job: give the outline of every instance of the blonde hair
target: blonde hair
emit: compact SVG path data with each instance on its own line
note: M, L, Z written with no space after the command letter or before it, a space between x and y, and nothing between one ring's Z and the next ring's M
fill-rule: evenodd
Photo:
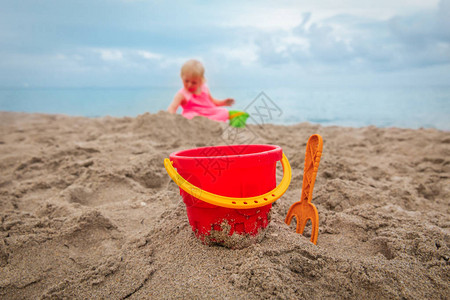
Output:
M181 69L181 76L186 75L198 76L202 78L203 80L205 71L203 66L201 62L197 60L193 59L191 59L184 63Z

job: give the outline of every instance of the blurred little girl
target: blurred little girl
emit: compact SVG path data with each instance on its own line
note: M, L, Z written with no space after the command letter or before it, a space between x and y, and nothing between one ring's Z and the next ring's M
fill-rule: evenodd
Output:
M223 106L230 106L235 103L234 99L228 98L223 100L219 100L212 97L206 84L206 81L204 77L204 68L200 61L194 60L189 60L181 67L181 77L184 87L178 91L168 109L169 113L175 113L180 105L183 109L182 114L185 118L191 119L196 116L204 116L210 119L218 121L226 122L230 119L230 125L237 127L244 127L248 114L243 112L235 111L229 111Z

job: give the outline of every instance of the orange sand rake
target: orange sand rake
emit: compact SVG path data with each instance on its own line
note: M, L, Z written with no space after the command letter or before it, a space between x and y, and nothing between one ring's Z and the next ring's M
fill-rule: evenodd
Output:
M311 238L312 243L317 244L318 231L319 227L319 216L316 207L311 203L313 190L321 156L322 155L323 141L321 136L317 134L310 136L306 146L304 171L303 178L301 199L299 202L295 202L290 208L285 219L286 224L290 225L293 216L296 216L297 223L296 232L302 234L308 220L311 220L312 229Z

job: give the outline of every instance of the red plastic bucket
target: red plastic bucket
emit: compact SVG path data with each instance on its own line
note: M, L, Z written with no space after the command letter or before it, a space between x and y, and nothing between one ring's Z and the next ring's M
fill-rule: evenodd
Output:
M261 195L270 191L276 187L276 162L282 159L282 150L279 146L271 145L232 145L228 146L205 147L174 152L170 155L170 159L180 175L186 180L201 189L212 193L229 197L236 197L243 198ZM205 202L187 193L180 188L180 193L186 206L189 222L196 236L206 244L219 244L233 248L241 248L261 240L264 236L264 232L270 221L270 211L272 204L250 209L236 209L218 206Z

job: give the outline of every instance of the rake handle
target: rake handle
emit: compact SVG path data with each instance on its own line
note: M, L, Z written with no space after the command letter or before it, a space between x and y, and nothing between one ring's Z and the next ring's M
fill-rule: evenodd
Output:
M307 143L305 155L304 171L303 178L302 188L301 201L306 201L311 203L313 190L316 177L322 153L323 145L323 138L319 135L315 134L310 137Z

